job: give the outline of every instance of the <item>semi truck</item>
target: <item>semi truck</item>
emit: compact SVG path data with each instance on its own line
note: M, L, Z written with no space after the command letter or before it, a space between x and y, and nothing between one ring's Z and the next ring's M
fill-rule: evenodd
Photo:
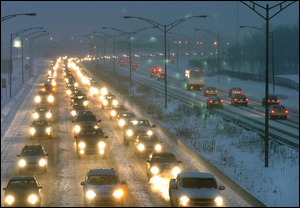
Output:
M190 70L192 69L189 69L185 70L185 78L187 89L188 90L190 91L195 90L202 90L205 82L205 70L200 69L196 69Z

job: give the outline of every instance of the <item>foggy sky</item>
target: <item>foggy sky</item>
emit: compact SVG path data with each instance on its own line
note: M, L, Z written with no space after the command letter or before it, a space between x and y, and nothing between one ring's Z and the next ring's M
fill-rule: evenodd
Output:
M93 2L85 1L77 2L73 1L69 2L64 1L52 2L42 1L38 2L34 1L1 1L1 17L11 14L20 13L37 13L36 17L19 16L1 23L1 33L2 41L9 42L9 33L13 33L25 28L40 26L47 30L54 39L79 35L84 35L96 30L101 31L102 26L112 27L116 27L126 31L133 31L140 28L150 26L148 23L135 19L123 19L123 15L145 17L163 24L168 24L187 15L208 15L206 19L197 18L184 22L171 31L193 36L195 28L210 30L225 36L236 36L238 23L241 25L248 25L260 27L264 25L265 21L242 3L230 1L224 2L217 2L199 1L193 2L185 1L163 2L159 1L119 2L103 1ZM276 26L284 24L299 24L299 1L288 8L271 20L271 25ZM162 32L156 29L151 29L142 35L162 35ZM272 7L280 1L258 2L265 6L268 2ZM251 32L248 30L240 30L240 37ZM239 18L237 18L237 7L239 7ZM103 32L116 33L107 30Z

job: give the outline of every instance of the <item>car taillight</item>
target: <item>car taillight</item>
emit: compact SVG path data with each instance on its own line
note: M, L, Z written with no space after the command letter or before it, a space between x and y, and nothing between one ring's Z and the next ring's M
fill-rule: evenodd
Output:
M206 92L209 93L208 89Z
M211 105L213 102L213 100L210 100Z
M235 102L239 100L237 99L236 97L234 100Z
M240 94L243 94L243 91L240 91Z
M268 100L269 103L271 100Z
M285 110L285 113L288 114L290 112L287 110Z
M272 110L271 113L274 114L275 114L275 110Z
M279 103L279 99L278 98L277 103Z
M215 93L219 92L217 91L216 89Z
M222 103L225 101L223 100L219 101Z
M249 100L247 97L246 99L247 103Z
M202 87L198 88L201 90L202 90Z

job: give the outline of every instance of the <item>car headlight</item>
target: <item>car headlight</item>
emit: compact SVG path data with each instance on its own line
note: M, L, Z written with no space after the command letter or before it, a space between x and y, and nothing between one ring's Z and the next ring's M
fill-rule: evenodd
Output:
M105 150L101 149L100 151L99 149L99 154L102 155L106 154L105 153Z
M47 126L46 131L48 134L51 132L51 128L49 127L48 128Z
M145 145L143 144L139 144L138 147L139 152L140 151L144 151L145 149Z
M33 194L34 195L30 195L28 199L28 202L33 205L37 203L38 199L38 197L37 196Z
M52 103L54 100L54 98L51 94L50 97L49 95L47 99L48 101L48 102Z
M113 193L113 195L114 197L118 199L122 198L124 195L124 191L121 189L117 190Z
M39 166L44 167L46 164L46 160L45 159L41 159L39 162Z
M79 152L82 156L85 152L84 150L80 150Z
M100 149L104 149L106 147L106 143L102 141L98 143L98 146Z
M153 134L153 132L154 131L151 130L147 131L147 135L150 136L154 135Z
M33 115L34 119L38 119L39 118L39 114L38 113L34 113Z
M81 131L81 127L78 125L77 124L74 128L75 133L79 133Z
M112 104L114 105L118 105L118 100L113 100Z
M160 172L158 167L152 167L151 169L151 173L154 175L158 175L159 173Z
M13 204L15 199L14 198L14 197L10 195L6 197L5 200L8 205L12 205Z
M73 110L71 111L71 115L75 117L76 116L76 112L77 111Z
M78 87L78 83L77 82L73 85L76 87Z
M117 114L115 110L112 110L111 112L111 116L113 116L113 117L117 115L115 114Z
M21 167L25 167L27 164L25 160L23 159L22 158L19 162L19 166Z
M79 148L83 149L87 146L86 145L84 142L80 142L78 146L79 146Z
M103 100L103 105L106 106L108 105L108 101L107 100Z
M86 198L90 199L94 199L96 197L96 193L94 191L90 190L86 192Z
M103 95L103 96L108 94L108 90L104 87L101 89L101 95Z
M102 94L99 98L100 101L103 101L104 100L104 96Z
M35 98L35 102L38 103L42 102L41 101L41 97L40 96L36 96Z
M35 128L30 128L30 134L33 135L37 132L36 131Z
M190 200L188 197L184 196L180 198L180 205L183 206L187 206Z
M159 152L162 150L162 146L160 144L156 144L158 145L155 145L155 149L158 153Z
M83 104L85 106L89 105L88 104L88 101L84 101Z
M218 198L214 198L216 199L214 200L217 206L219 207L223 206L223 198L221 197L216 197Z
M52 113L48 112L47 114L46 112L46 116L49 120L52 116Z
M53 80L51 84L53 85L51 86L56 86L56 82L54 81Z
M119 126L122 127L125 125L125 121L123 119L119 121Z
M126 134L127 132L127 136L131 137L132 135L133 137L133 131L131 130L127 130Z
M71 96L69 95L71 95L71 90L67 90L67 95Z
M178 173L179 175L181 171L179 167L174 167L172 172L174 177L177 177Z

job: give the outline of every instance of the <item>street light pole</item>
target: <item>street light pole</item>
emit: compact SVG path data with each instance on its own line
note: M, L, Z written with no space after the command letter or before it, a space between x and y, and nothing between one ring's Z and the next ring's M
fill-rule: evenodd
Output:
M198 16L187 16L171 23L169 25L163 24L165 25L156 22L152 20L142 17L124 16L125 19L133 18L141 20L147 22L151 24L158 29L164 33L165 38L165 62L164 60L165 64L165 109L167 109L167 55L166 57L167 48L166 50L167 44L166 45L167 37L167 32L168 32L172 29L179 24L192 18L197 18L195 17L201 18L205 18L208 16L204 15Z
M250 1L250 5L243 1L240 2L252 10L266 21L266 67L265 88L265 101L266 99L265 106L265 168L269 167L269 105L268 101L269 97L269 76L268 78L269 72L268 74L269 68L269 57L268 59L269 53L269 41L269 21L274 17L280 13L285 9L291 5L297 2L298 1L293 1L289 3L286 1L282 2L271 7L270 8L268 3L265 8L264 7L252 1ZM270 17L269 12L276 7L280 11L278 11ZM257 8L265 10L266 14L265 15L261 14ZM286 5L283 4L288 4Z
M23 14L15 14L9 15L2 17L1 18L1 22L2 22L11 18L13 18L17 16L23 16L21 15L26 16L36 16L36 13L25 13Z

